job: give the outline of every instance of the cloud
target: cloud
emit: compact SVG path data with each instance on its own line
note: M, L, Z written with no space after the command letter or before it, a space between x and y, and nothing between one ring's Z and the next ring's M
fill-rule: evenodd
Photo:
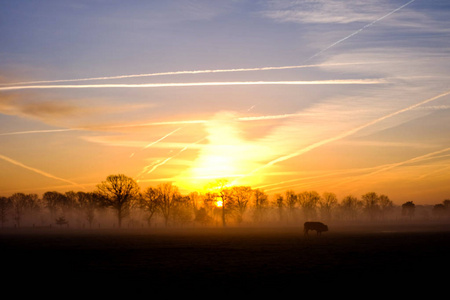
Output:
M26 117L43 120L52 120L64 118L78 114L81 109L66 102L58 101L49 101L27 100L14 96L9 95L0 97L0 113L5 114Z
M272 1L267 9L261 12L263 16L274 20L278 22L289 22L311 24L346 24L356 22L363 22L368 23L373 21L383 15L387 12L395 8L388 1L357 1L335 0L307 0L303 1ZM411 0L408 4L415 0Z

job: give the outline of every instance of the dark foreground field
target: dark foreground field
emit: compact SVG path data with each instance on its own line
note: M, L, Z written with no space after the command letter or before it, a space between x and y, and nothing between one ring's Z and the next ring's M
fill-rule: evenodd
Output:
M442 280L446 286L450 255L450 229L441 226L437 228L369 228L365 230L354 230L346 228L335 228L319 237L313 233L308 237L303 236L300 228L232 228L152 230L88 231L44 229L24 230L0 230L0 242L3 282L22 282L24 286L39 284L47 289L58 284L70 285L74 289L79 289L90 285L110 290L142 288L150 293L163 292L169 295L175 291L195 291L216 290L222 294L235 291L274 291L299 290L318 283L326 290L330 285L346 287L350 292L360 283L376 287L396 286L404 290L430 284L430 291L439 288L439 283L432 280ZM403 286L405 282L413 283L408 287Z

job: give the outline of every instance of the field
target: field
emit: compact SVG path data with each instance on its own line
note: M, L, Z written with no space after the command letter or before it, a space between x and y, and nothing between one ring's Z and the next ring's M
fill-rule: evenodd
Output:
M46 285L76 283L80 287L106 282L110 286L119 285L122 289L131 286L140 287L153 293L186 290L197 291L220 290L221 294L238 290L252 292L299 289L314 283L320 283L325 288L331 284L351 287L355 284L363 283L379 287L394 286L401 287L405 281L414 282L446 281L450 249L450 229L446 224L438 226L369 226L362 228L335 227L317 237L314 231L305 237L300 227L252 228L199 228L179 229L115 230L12 229L0 231L0 243L2 259L2 273L12 280Z

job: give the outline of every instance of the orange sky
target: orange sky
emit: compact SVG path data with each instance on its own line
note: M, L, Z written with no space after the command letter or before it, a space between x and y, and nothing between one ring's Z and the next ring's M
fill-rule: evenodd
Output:
M387 195L398 205L411 200L418 204L436 204L450 197L450 108L448 20L445 13L450 7L442 0L432 4L416 1L374 1L371 6L337 0L332 8L326 1L270 2L223 1L219 3L200 1L111 3L113 4L43 1L38 4L11 2L1 11L0 85L0 194L7 196L15 192L42 194L46 191L92 190L110 174L122 173L136 179L142 188L166 181L174 182L183 192L200 191L219 178L226 178L233 184L261 188L269 194L310 190L336 193L340 199L349 194L358 196L371 191Z

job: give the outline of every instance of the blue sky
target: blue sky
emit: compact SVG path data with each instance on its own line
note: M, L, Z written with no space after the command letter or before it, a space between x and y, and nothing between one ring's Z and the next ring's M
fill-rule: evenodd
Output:
M450 197L449 176L450 159L449 34L449 1L382 1L238 1L1 1L0 26L0 193L7 195L17 191L42 193L48 190L91 190L109 174L123 173L138 180L143 187L171 180L185 191L200 189L209 181L225 176L235 183L263 188L269 193L283 193L286 189L336 192L340 197L372 191L388 194L396 204L410 199L420 203L436 203Z

